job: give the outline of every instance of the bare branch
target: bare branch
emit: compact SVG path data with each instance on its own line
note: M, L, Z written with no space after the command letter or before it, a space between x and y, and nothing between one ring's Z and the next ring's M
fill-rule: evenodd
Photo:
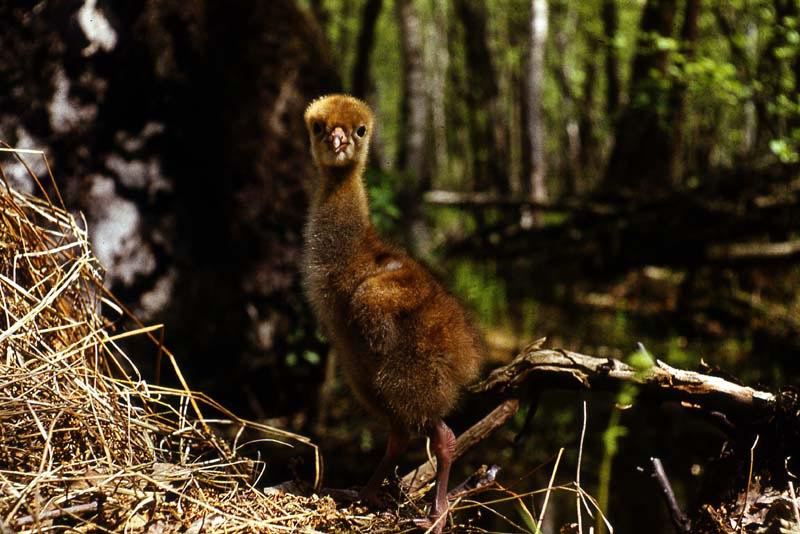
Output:
M710 245L707 252L708 257L712 259L745 259L768 258L785 258L800 255L800 240L780 242L773 243L761 242L732 243L721 245Z
M30 515L21 517L15 521L15 525L19 527L37 522L54 519L66 515L75 515L87 512L93 512L98 510L99 506L99 502L93 501L93 502L45 511L35 515Z
M501 426L516 413L519 407L519 401L513 397L503 402L490 413L458 437L453 457L454 461ZM434 463L429 461L406 474L402 479L402 484L409 489L409 492L415 492L434 478L436 468Z
M598 214L611 214L615 212L611 206L585 199L563 199L558 202L543 202L534 200L526 196L516 195L501 195L489 192L463 192L440 190L432 190L424 193L423 200L429 204L459 207L525 207L532 208L542 211L574 211Z
M736 384L718 377L674 368L659 360L648 370L639 371L621 361L609 358L599 358L563 350L537 349L522 352L509 364L494 370L487 379L471 389L476 392L511 392L523 384L533 383L542 388L588 389L615 390L626 382L640 385L640 395L650 395L662 400L674 400L700 406L709 411L718 410L723 412L754 413L768 412L774 409L776 402L775 395Z
M688 534L691 530L691 522L683 513L680 508L669 480L660 459L652 456L650 459L652 466L652 475L656 480L660 488L666 504L675 529L678 534Z

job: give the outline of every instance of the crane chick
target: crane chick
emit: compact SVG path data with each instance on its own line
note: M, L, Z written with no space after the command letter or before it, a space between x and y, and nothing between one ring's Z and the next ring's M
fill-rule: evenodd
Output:
M383 481L415 435L428 435L437 460L436 489L430 516L435 522L447 509L447 486L455 442L454 434L442 419L454 408L461 388L476 377L482 354L480 339L456 299L446 292L426 269L402 251L384 242L372 227L363 177L373 125L373 114L365 103L347 95L328 95L310 103L304 117L311 143L311 151L318 173L305 232L304 283L307 296L324 331L339 354L346 378L356 396L367 408L387 421L390 431L385 455L359 496L375 504ZM435 531L439 533L445 520L437 522Z

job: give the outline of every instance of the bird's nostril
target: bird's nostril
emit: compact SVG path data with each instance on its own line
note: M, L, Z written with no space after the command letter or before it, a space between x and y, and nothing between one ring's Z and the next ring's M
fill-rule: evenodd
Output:
M330 143L333 150L338 153L344 149L348 144L347 136L338 127L331 135L330 139Z

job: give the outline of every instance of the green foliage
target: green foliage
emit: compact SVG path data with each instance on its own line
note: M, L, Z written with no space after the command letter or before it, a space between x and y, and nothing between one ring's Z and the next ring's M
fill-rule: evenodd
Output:
M331 44L331 52L336 62L340 67L340 72L344 80L349 80L355 58L355 43L357 39L359 28L359 15L362 2L358 0L321 0L321 9L329 15L328 23L323 27Z
M672 366L686 368L696 365L699 360L696 355L686 350L687 344L686 338L681 336L672 336L669 340L666 355L667 353L666 359Z
M596 142L579 189L590 192L598 188L613 141L619 112L610 114L606 100L609 83L605 69L608 50L618 54L622 103L657 120L667 134L672 127L675 92L684 91L682 162L686 168L681 184L701 190L716 171L755 163L793 165L800 163L800 97L799 92L800 30L796 16L781 16L775 9L792 3L756 0L702 3L697 40L691 48L679 38L686 4L678 1L671 35L638 34L643 1L617 1L618 25L616 35L606 36L601 14L603 0L549 0L550 18L542 105L546 124L549 187L555 201L564 189L564 169L569 167L570 147L567 126L579 124L582 143ZM433 94L433 55L446 55L444 101L445 131L427 131L431 187L471 192L479 182L475 163L488 157L486 146L476 142L472 129L491 121L490 105L498 105L499 127L507 137L508 176L488 177L489 188L502 193L526 182L525 103L530 21L530 0L492 0L485 2L488 44L497 82L497 102L470 105L468 36L451 1L439 6L436 0L415 0L425 40L426 86ZM682 337L689 334L656 324L652 311L636 308L645 297L621 281L619 295L609 290L610 310L603 304L596 309L572 301L570 310L519 293L520 286L541 287L556 301L568 302L572 291L581 296L601 290L582 280L573 288L557 280L510 279L528 275L522 270L504 270L493 257L448 262L446 280L486 329L513 324L522 340L552 333L559 344L580 350L590 345L618 358L615 348L632 346L640 338L672 365L692 369L703 355L711 364L730 367L747 380L745 357L754 350L752 333L733 335L726 341ZM374 222L381 232L395 235L404 223L397 196L403 181L395 169L401 134L402 60L395 2L385 0L377 25L371 65L374 87L368 98L378 117L374 161L367 175ZM350 82L363 0L322 0L330 16L326 29L346 87ZM509 220L503 209L475 211L437 207L429 210L434 245L468 236L481 228ZM627 431L622 409L611 409L602 437L602 451L598 473L602 508L606 509L613 465L623 439L640 439ZM574 412L560 406L547 415L549 438L562 443L574 438L566 429L574 425ZM636 53L655 53L664 59L663 68L654 68L640 86L631 87L631 64ZM642 373L651 367L654 359L644 348L630 355L628 362ZM760 364L753 376L780 381L778 365ZM637 389L625 387L614 400L621 406L635 404ZM547 213L544 225L563 224L566 214ZM437 141L445 145L444 162L433 157ZM314 357L293 355L294 364L313 364ZM511 462L514 454L509 446L497 454ZM513 426L520 428L525 418L521 410ZM519 509L523 522L532 530L523 509ZM675 293L681 282L671 282ZM367 435L364 447L373 445Z
M372 77L374 81L374 98L370 99L376 115L377 126L375 133L378 139L379 152L381 160L379 164L382 169L392 169L397 157L398 143L400 136L400 118L402 90L402 61L400 48L398 47L399 33L395 17L394 0L384 0L382 10L378 19L375 32L376 40L372 52ZM349 82L351 76L348 70L346 78Z
M736 368L742 363L740 360L742 356L751 352L753 348L752 344L753 342L751 338L739 339L731 337L721 341L718 351L717 358L720 364L728 368Z
M796 15L775 13L774 8L764 14L764 18L773 22L768 43L769 47L766 51L766 56L762 60L764 78L760 80L758 97L764 101L768 119L775 122L772 128L774 135L769 141L769 149L783 164L795 164L800 162L800 97L798 89L800 70L800 34L798 30L798 19Z
M494 265L468 261L459 261L455 266L452 272L453 282L452 289L456 295L463 299L481 322L488 325L506 324L508 316L508 303L505 283L497 274Z
M302 364L313 366L318 366L321 362L321 358L318 352L310 350L305 350L298 354L298 352L291 351L286 354L285 361L285 365L289 368L294 368L299 366Z
M374 167L369 167L365 174L365 178L370 199L370 205L372 221L376 228L383 234L395 234L402 215L397 200L397 196L399 189L397 183L400 178L397 173L384 172Z
M312 365L318 365L321 361L320 355L316 351L307 350L303 352L303 359L307 362Z
M628 364L635 368L637 372L637 376L641 376L649 370L655 364L655 360L642 343L639 343L638 350L631 354L628 359Z
M629 339L629 325L628 318L625 312L620 310L615 314L612 327L609 333L609 339L611 343L618 344L623 340Z
M639 389L634 383L627 383L620 389L616 400L618 408L612 408L608 423L602 437L603 452L598 475L598 502L601 510L607 510L610 496L611 480L613 461L618 452L620 440L628 435L628 429L621 422L622 409L629 407L634 404ZM636 369L638 375L642 375L652 368L654 361L653 357L647 351L643 344L639 343L639 349L630 356L627 363Z
M682 83L691 90L690 96L695 99L705 98L711 104L717 106L721 105L734 106L751 96L752 90L740 81L738 77L736 67L729 62L719 61L709 57L701 57L694 61L687 61L684 55L677 55L669 72L677 82Z
M527 531L532 534L538 534L541 532L538 528L535 520L532 514L521 498L514 501L515 507Z
M359 447L362 452L368 452L372 450L375 446L375 437L370 429L365 427L361 431L359 437Z
M564 168L569 151L564 126L579 116L590 117L589 124L602 152L608 149L602 141L612 135L616 117L606 116L603 103L607 86L603 62L607 48L617 52L623 91L627 86L633 54L663 54L666 59L665 72L653 71L643 85L631 89L628 99L636 109L651 110L668 128L671 90L676 84L686 87L687 111L684 116L687 146L712 156L717 164L732 164L746 151L758 150L787 165L800 162L800 105L796 78L800 39L797 17L788 6L779 8L771 0L735 1L702 5L697 42L691 57L678 34L684 12L678 8L672 35L638 32L643 2L617 2L618 31L607 38L601 16L602 0L579 2L551 0L545 90L542 103L547 127L546 147L553 169ZM488 106L470 107L465 96L469 93L466 36L451 2L441 5L433 0L415 0L424 42L427 70L441 63L430 60L437 54L445 54L447 67L444 101L447 130L428 134L443 137L447 158L439 163L432 177L433 186L465 191L475 183L473 160L486 159L486 146L473 144L469 129L488 120ZM524 128L520 99L524 98L530 25L530 2L526 0L494 0L485 3L489 50L494 64L502 116L507 120L508 134L521 141ZM377 21L371 66L374 85L370 101L377 113L381 169L390 170L395 164L400 136L402 72L400 38L394 1L386 0ZM351 78L364 0L322 0L320 4L327 17L324 27L346 88ZM511 143L508 180L524 183L523 155L528 148ZM592 90L586 105L566 105L568 98L580 100ZM431 34L439 34L446 50L435 50ZM548 187L557 192L562 182L555 172ZM597 169L586 176L601 176ZM310 9L310 0L301 3Z

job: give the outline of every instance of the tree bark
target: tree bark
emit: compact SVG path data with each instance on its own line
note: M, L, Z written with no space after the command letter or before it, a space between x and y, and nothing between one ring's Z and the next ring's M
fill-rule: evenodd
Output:
M672 136L668 171L669 181L672 185L678 185L684 170L683 160L684 152L683 148L685 135L686 101L687 83L684 71L683 78L675 81L671 91L670 106L672 114L670 122L672 129ZM696 42L698 35L698 21L701 9L702 0L687 0L683 23L680 36L681 40L680 45L683 51L684 65L694 59Z
M93 248L107 270L106 285L144 321L165 323L165 343L192 362L183 369L193 384L246 414L258 413L248 401L249 390L269 415L309 410L318 377L311 365L291 368L285 364L288 352L323 351L300 291L297 264L301 251L308 176L314 175L301 114L309 100L323 93L342 90L320 29L293 1L147 0L138 2L98 2L93 12L81 14L81 2L46 2L34 8L30 3L0 2L0 48L5 52L0 59L0 131L18 134L8 142L44 148L57 167L60 188L70 209L83 212L93 233ZM140 367L150 373L153 350L148 340L125 339L127 353L140 355ZM221 364L239 388L230 388L218 380ZM95 32L107 24L104 39Z
M401 118L399 132L400 138L398 144L397 169L406 177L403 190L399 193L399 202L407 221L405 228L405 240L412 253L418 256L426 257L429 253L428 229L424 223L420 199L421 192L429 188L431 177L427 167L428 125L428 103L426 87L422 25L412 0L397 0L395 4L401 40L403 74Z
M371 89L372 82L370 72L370 66L371 56L374 45L375 28L383 4L383 0L367 0L363 7L361 19L361 25L357 43L356 56L352 74L351 91L354 96L364 99Z
M330 14L326 8L325 8L323 0L310 0L310 5L311 11L316 19L318 24L321 28L325 28L328 23L330 18Z
M473 148L473 163L474 189L478 191L497 190L508 191L507 170L507 135L501 113L496 69L490 52L486 24L488 13L484 2L473 0L455 0L454 4L456 12L463 26L464 43L466 51L467 77L468 82L467 101L469 106L470 134L471 144Z
M619 65L618 48L616 42L618 27L618 11L616 0L604 0L602 7L602 15L606 54L605 57L605 69L607 86L606 95L606 109L607 115L613 119L615 118L619 108L621 100L621 83L619 69Z
M428 98L431 109L432 143L433 149L431 166L434 176L444 176L448 174L447 100L447 76L450 63L449 36L450 17L448 12L449 7L447 2L433 2L433 15L426 28L426 40L429 44L427 54L430 77Z
M676 0L647 0L641 17L637 50L633 61L629 93L629 102L617 120L615 128L615 142L606 172L605 181L606 189L613 191L623 188L645 190L665 190L669 183L669 158L671 143L671 134L668 123L669 116L664 113L668 106L662 105L669 96L661 82L666 74L668 51L657 45L657 39L672 36L674 19L677 8Z
M544 123L542 100L545 74L545 53L548 31L548 5L547 0L531 0L531 35L529 53L528 123L530 142L531 159L530 192L533 201L542 202L547 201L548 195L546 180L547 166L545 148L546 129Z
M626 383L636 383L640 388L640 396L650 396L659 400L675 400L710 411L718 411L735 414L742 417L758 417L771 413L777 408L775 395L731 382L715 376L674 368L659 360L649 369L636 369L618 360L590 356L559 349L545 349L533 348L524 350L512 362L493 371L486 380L470 388L473 392L505 394L513 393L524 384L533 384L549 388L614 390Z
M598 115L594 103L597 85L598 58L592 57L587 60L585 68L586 74L583 89L583 96L579 104L579 119L578 124L579 134L580 156L579 164L580 168L580 180L576 182L573 194L577 195L589 189L591 184L595 184L600 177L598 170L598 165L601 160L601 144L598 138L597 127Z
M560 88L565 127L564 132L566 136L567 154L565 169L565 193L572 196L576 194L582 173L581 162L582 158L581 131L581 123L578 98L572 87L571 78L571 67L565 60L555 69L555 76ZM552 18L557 21L555 25L554 40L556 48L561 54L566 55L569 44L569 36L574 34L577 24L577 11L569 5L559 6L553 9ZM587 84L591 82L587 78Z
M424 54L421 22L412 0L397 0L395 5L400 29L403 69L401 123L398 156L398 168L417 181L424 189L427 179L425 170L428 106L425 90Z

